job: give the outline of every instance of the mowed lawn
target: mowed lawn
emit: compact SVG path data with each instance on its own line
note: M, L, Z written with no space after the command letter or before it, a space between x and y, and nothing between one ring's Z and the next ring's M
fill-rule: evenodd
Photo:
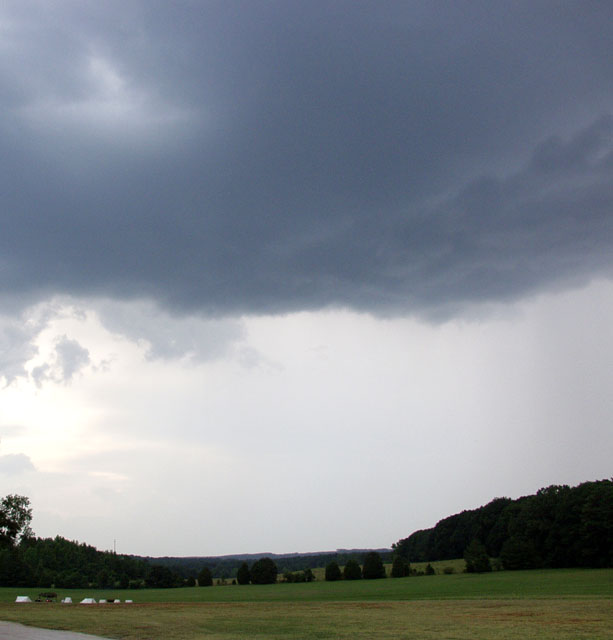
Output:
M231 586L183 589L129 591L59 590L58 596L70 595L75 602L85 596L132 598L135 604L107 605L14 604L16 595L36 595L38 590L0 588L0 619L49 628L74 630L125 640L276 638L418 638L457 639L536 638L548 640L585 639L596 640L613 638L613 569L600 570L567 570L503 572L481 575L461 574L366 581L255 586Z

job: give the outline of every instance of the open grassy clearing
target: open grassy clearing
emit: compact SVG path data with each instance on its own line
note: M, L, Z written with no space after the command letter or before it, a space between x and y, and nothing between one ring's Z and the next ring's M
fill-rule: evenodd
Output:
M16 594L36 595L38 590L0 588L0 619L49 628L74 630L127 640L182 640L254 638L420 638L455 639L538 638L547 640L584 639L598 640L613 637L613 569L599 570L558 570L449 575L368 581L217 587L182 589L129 591L60 590L58 596L70 595L75 601L87 595L98 598L109 596L135 599L134 605L110 605L13 604Z
M613 596L613 569L559 569L553 570L519 571L503 571L486 574L460 574L427 576L396 579L344 581L334 582L317 581L310 583L263 585L235 585L170 589L114 590L56 590L60 597L71 596L74 602L90 596L97 599L114 596L122 600L133 599L135 603L246 602L306 602L355 600L360 601L378 601L438 599L497 598ZM0 602L14 603L16 595L29 595L33 600L42 589L0 588Z

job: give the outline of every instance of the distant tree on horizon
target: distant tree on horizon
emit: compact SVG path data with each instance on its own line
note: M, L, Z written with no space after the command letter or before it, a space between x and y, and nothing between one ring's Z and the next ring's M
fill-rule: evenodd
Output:
M211 572L208 567L204 566L201 570L198 576L198 585L202 587L207 586L213 586L213 580Z
M251 577L249 568L247 562L243 562L239 568L237 572L236 579L239 585L246 585L250 583Z
M271 558L265 557L256 561L252 566L250 571L251 581L252 584L274 584L277 580L278 569L274 561Z
M398 555L397 554L394 558L391 571L391 578L398 578L405 577L410 575L410 565L405 559Z
M172 572L169 568L161 565L153 565L146 579L146 586L154 588L168 588L176 586L177 582L178 576Z
M325 572L325 581L336 581L342 579L342 574L339 566L336 561L332 561L326 565Z
M356 560L349 559L345 565L343 571L343 578L346 580L356 580L362 578L362 571L360 566Z
M387 577L384 565L381 557L379 553L375 551L371 551L365 555L362 571L362 575L364 579L378 579Z

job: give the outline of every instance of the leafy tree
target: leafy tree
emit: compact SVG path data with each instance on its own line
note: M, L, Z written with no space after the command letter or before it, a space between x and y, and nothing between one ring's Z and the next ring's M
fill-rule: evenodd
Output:
M146 579L146 583L148 587L157 588L167 588L175 586L176 581L175 576L168 567L160 565L153 565Z
M54 581L52 572L47 569L41 567L35 575L35 582L37 587L49 589Z
M251 580L251 576L247 562L243 562L239 568L237 572L236 579L239 585L244 585L248 584Z
M277 567L273 560L267 557L265 557L256 561L251 568L250 574L252 584L272 584L276 583L278 571Z
M33 580L29 567L23 562L17 549L0 549L0 586L29 586Z
M397 555L394 559L392 566L391 573L391 577L396 578L405 577L410 575L410 564L401 556Z
M380 554L375 551L370 551L364 558L362 573L364 579L377 579L386 577L386 572Z
M16 495L6 495L0 503L0 548L8 548L13 546L17 542L26 539L33 535L29 525L32 519L32 511L28 497Z
M435 570L434 569L430 563L428 563L425 569L425 575L430 576L428 575L433 575L435 574Z
M56 577L55 586L59 588L65 588L70 589L86 587L87 585L82 576L77 570L70 570L62 572Z
M196 579L193 577L195 576L189 576L185 581L185 585L188 587L194 587L196 584Z
M325 581L336 581L342 579L342 574L339 566L336 561L332 561L326 565L325 572Z
M514 536L506 540L502 547L500 559L505 570L509 570L528 569L540 567L540 560L533 544L532 541L519 536Z
M464 559L466 563L466 571L469 573L481 573L491 571L490 561L484 545L476 539L473 539L467 547L464 553Z
M96 579L97 587L102 589L110 587L110 580L109 575L106 569L99 570L99 572ZM65 585L58 584L58 586L63 586Z
M360 566L355 559L349 559L346 563L343 572L343 576L345 580L354 580L362 578L362 571Z
M207 586L213 586L213 581L211 572L208 567L204 566L201 570L198 576L198 585L202 587Z

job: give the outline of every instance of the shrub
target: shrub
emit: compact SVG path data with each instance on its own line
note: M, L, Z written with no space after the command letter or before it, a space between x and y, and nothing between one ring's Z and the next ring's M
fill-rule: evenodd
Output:
M447 575L453 574L454 572L454 567L448 566L447 566L443 568L443 573Z
M308 568L303 571L293 572L289 571L285 571L283 575L283 581L289 583L297 583L312 582L315 578L314 574L310 568Z
M428 563L425 569L425 575L433 575L435 574L435 570L434 569L430 563Z

